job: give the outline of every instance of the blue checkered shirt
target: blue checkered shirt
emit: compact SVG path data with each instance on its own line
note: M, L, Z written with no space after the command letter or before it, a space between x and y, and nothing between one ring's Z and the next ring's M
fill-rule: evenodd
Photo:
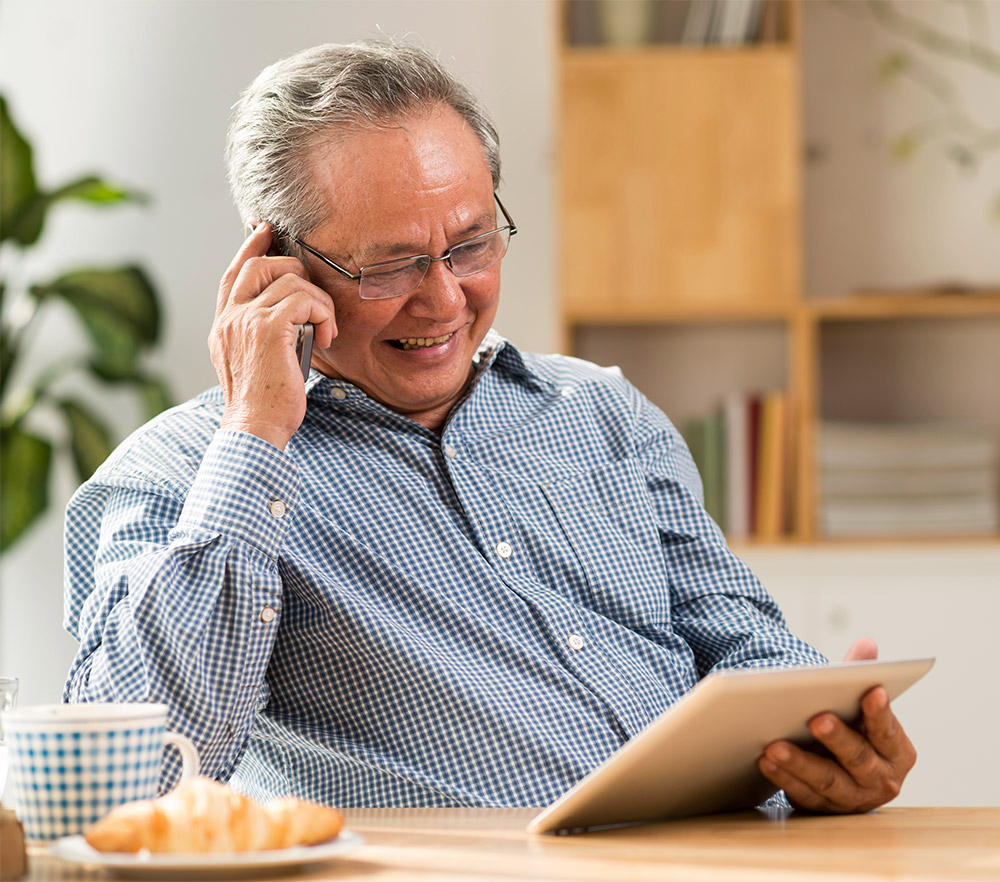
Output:
M788 632L772 599L736 557L702 507L700 482L690 455L672 423L617 372L565 357L524 354L491 332L477 358L475 380L440 435L386 408L346 382L311 373L306 418L284 452L251 435L218 429L224 405L218 388L167 412L130 437L70 501L66 523L66 627L81 643L64 691L67 701L166 701L171 725L196 741L205 771L260 799L288 793L341 806L520 806L549 804L717 667L825 663L822 656ZM180 764L170 764L161 783L168 784Z

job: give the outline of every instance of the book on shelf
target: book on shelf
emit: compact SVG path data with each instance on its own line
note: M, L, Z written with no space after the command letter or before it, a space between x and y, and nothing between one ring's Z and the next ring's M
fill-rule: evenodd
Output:
M685 42L684 34L692 7L699 4L700 0L669 0L669 2L657 2L655 6L651 36L653 44L670 44L675 45Z
M779 36L782 0L568 0L564 7L565 38L568 46L637 46L642 45L737 46L778 40ZM627 38L622 27L615 27L613 22L616 18L622 21L634 20L635 24L627 26Z
M748 457L748 481L749 485L748 498L749 511L748 516L748 528L750 536L756 534L757 501L759 488L758 483L760 475L759 466L761 416L762 395L757 394L748 394L743 404L747 411L746 444L749 450Z
M762 394L738 392L728 395L709 415L690 420L684 426L683 433L702 479L706 509L730 539L778 539L788 528L791 447L788 399L785 393L774 391Z
M722 409L716 409L710 416L688 420L682 431L702 480L705 510L724 531L726 522L725 424Z
M760 4L760 0L723 0L717 15L717 22L712 22L715 26L714 41L724 45L738 45L753 42L756 36L757 8Z
M681 42L690 45L721 45L736 46L758 42L776 26L779 12L777 3L781 0L690 0L681 35ZM775 35L766 39L777 39Z
M879 469L842 467L838 468L824 467L819 471L820 485L827 498L852 498L863 499L873 497L904 498L918 498L930 495L966 495L979 492L987 492L990 485L997 477L997 470L990 466L964 466L937 468L933 467L907 468L888 467Z
M784 0L763 0L758 13L756 22L755 41L761 43L775 43L781 39L781 4Z
M875 498L852 500L840 498L828 500L822 505L820 523L823 534L831 538L915 536L954 536L992 534L1000 531L1000 512L995 498L973 495L936 498L881 499Z
M753 534L756 538L776 540L785 532L787 489L789 474L789 427L786 396L780 392L769 392L761 398L757 437L756 478L753 495L754 506Z
M687 16L682 34L682 42L691 45L702 45L708 42L715 13L716 0L695 0L690 5L687 12Z
M845 467L880 469L897 468L971 467L980 466L996 468L998 454L996 432L990 426L978 423L948 422L859 422L824 421L819 428L819 463L822 468Z
M954 422L916 423L851 423L827 421L820 425L818 460L820 490L818 516L821 533L833 537L913 536L986 534L1000 532L1000 443L994 426Z
M726 459L727 521L725 531L730 538L743 539L751 535L751 499L753 474L750 423L750 410L746 396L741 393L732 393L726 397L723 406L726 431Z

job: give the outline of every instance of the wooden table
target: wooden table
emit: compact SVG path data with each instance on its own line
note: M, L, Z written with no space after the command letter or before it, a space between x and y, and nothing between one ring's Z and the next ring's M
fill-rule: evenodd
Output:
M364 835L367 844L347 856L269 878L293 880L369 880L375 882L484 880L488 882L547 880L599 880L603 882L730 882L833 882L845 880L1000 880L1000 808L886 808L872 814L840 817L756 812L722 815L564 836L529 836L524 827L534 813L532 809L392 809L347 811L347 827ZM104 873L65 864L33 848L29 880L105 879Z

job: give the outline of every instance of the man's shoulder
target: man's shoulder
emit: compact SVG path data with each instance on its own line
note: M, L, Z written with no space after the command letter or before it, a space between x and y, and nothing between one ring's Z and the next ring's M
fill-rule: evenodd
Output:
M142 480L160 483L167 489L183 490L193 479L199 464L221 421L223 410L222 391L216 386L183 403L168 409L138 428L122 441L108 459L98 470L92 480L114 483L119 478L126 477L131 481Z
M522 351L508 343L506 354L513 364L518 366L526 375L544 384L549 385L561 390L572 387L593 386L621 391L629 386L618 366L604 366L576 357L559 354L547 354Z

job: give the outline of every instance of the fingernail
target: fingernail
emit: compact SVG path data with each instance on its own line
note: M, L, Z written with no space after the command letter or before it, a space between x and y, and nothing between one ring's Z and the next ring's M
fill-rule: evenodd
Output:
M823 716L815 724L814 730L815 734L825 736L832 734L834 730L834 722L829 716Z
M778 766L767 758L762 759L760 764L762 771L769 773L774 773L778 771Z
M790 752L787 747L781 745L777 745L769 748L767 752L767 757L772 761L779 764L787 762L790 758Z

